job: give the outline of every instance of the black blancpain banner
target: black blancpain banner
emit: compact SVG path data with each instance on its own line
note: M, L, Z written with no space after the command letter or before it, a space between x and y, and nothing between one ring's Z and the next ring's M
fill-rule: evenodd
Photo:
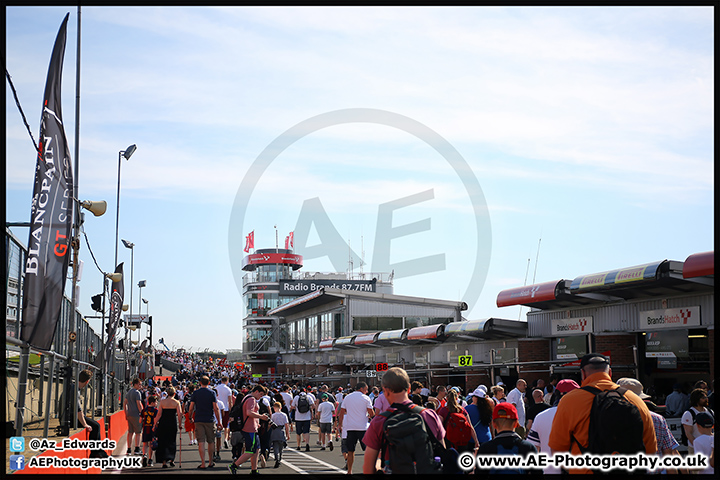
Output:
M114 349L114 341L115 335L119 322L123 306L124 292L124 280L122 277L119 282L113 282L111 288L110 311L107 328L108 337L104 350L106 365L108 364L110 356ZM123 274L123 262L115 268L115 273Z
M376 292L376 279L371 280L280 280L279 285L279 295L284 296L300 296L311 293L323 288L331 288L350 291L361 292Z
M61 103L61 85L68 14L63 21L56 39L49 66L45 89L31 211L30 227L23 293L21 340L44 351L51 348L57 322L60 314L71 251L70 247L72 230L74 184L68 145L63 125Z

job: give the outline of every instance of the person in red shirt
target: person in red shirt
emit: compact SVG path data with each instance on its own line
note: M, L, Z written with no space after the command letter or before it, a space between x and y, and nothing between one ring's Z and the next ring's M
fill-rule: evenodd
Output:
M250 395L246 396L242 401L243 416L242 425L242 433L245 444L245 452L227 467L234 476L237 472L237 467L250 458L251 464L251 473L254 474L258 473L257 466L260 444L260 439L258 434L259 420L269 421L270 417L265 414L260 414L258 402L266 393L267 389L261 385L257 385L251 391Z
M386 419L383 415L377 415L372 420L363 438L366 447L364 455L363 474L375 474L378 470L378 460L386 460L378 458L382 447L383 426ZM383 394L387 397L389 403L411 404L408 394L410 387L410 380L406 371L398 367L394 367L387 370L383 376L382 381ZM444 446L445 430L440 419L435 411L431 409L424 409L421 414L438 441ZM395 410L389 407L389 411Z

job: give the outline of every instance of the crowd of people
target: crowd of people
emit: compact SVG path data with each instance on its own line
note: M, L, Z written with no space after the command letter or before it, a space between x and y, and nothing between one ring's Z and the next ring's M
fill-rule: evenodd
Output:
M609 358L599 354L588 354L580 361L580 382L555 376L530 383L520 378L512 385L480 385L466 394L460 386L440 385L432 389L410 378L402 368L389 368L382 377L382 385L370 386L362 381L346 388L270 382L251 384L245 372L221 360L203 360L185 355L174 356L183 369L160 384L135 382L126 396L125 407L128 420L128 455L134 442L134 453L145 455L144 464L152 466L152 455L167 468L175 467L175 437L183 425L191 444L198 444L201 462L198 468L214 468L222 449L231 450L233 461L227 468L235 475L241 465L249 461L251 474L256 474L272 460L278 469L284 449L332 451L338 445L348 474L356 470L365 473L423 473L441 469L446 473L461 473L453 464L461 453L486 454L570 453L603 452L598 434L589 434L590 413L605 391L619 389L626 400L635 407L630 417L622 420L625 434L612 446L650 455L678 455L679 444L670 432L666 418L680 418L689 451L706 454L712 461L705 473L714 472L714 414L713 410L714 382L699 381L687 396L679 383L667 398L664 410L656 406L638 379L625 377L613 382ZM562 473L553 466L513 472L518 473ZM365 453L359 470L354 463L358 445ZM317 425L318 440L311 446L310 434L312 425ZM469 473L500 473L493 470L470 469ZM686 471L666 470L652 473L682 473ZM603 422L609 436L612 422ZM405 432L397 440L392 436L401 431ZM589 472L585 468L570 473ZM627 440L628 447L618 446Z

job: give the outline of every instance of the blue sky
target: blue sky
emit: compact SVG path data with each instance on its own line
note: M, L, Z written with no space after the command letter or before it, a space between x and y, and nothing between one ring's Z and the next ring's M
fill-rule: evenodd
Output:
M118 152L135 143L139 150L121 166L120 237L134 242L134 311L138 308L137 280L148 280L143 292L155 321L154 336L176 346L218 349L241 348L243 304L235 282L228 242L230 231L255 232L256 248L275 247L275 224L280 242L295 228L304 201L318 197L337 231L367 263L363 271L372 271L379 205L431 190L433 199L393 211L392 227L430 220L425 229L391 241L391 264L443 253L446 269L395 280L397 294L459 300L474 287L469 285L478 250L475 211L462 181L474 177L480 186L488 214L492 244L479 249L489 262L482 288L465 317L519 318L519 307L497 309L494 301L501 290L524 285L530 259L527 283L555 280L666 259L683 261L688 255L713 249L714 20L712 8L216 8L86 7L82 9L79 184L80 198L108 201L108 213L98 218L88 215L84 227L95 255L104 270L113 270ZM7 7L5 59L34 136L37 140L43 91L52 44L65 13L70 13L63 83L63 113L72 156L75 151L75 70L77 7ZM267 167L250 195L243 225L230 225L240 185L265 148L293 127L319 115L346 109L373 109L403 116L433 132L454 148L471 170L458 174L432 144L401 129L373 122L330 125L296 140ZM11 92L6 85L6 220L29 221L35 155ZM83 239L81 253L84 264L80 310L90 316L90 300L103 286ZM335 271L328 257L306 260L304 271ZM130 252L120 244L119 259L130 268ZM307 247L323 240L311 231ZM17 237L27 239L27 230L15 228Z

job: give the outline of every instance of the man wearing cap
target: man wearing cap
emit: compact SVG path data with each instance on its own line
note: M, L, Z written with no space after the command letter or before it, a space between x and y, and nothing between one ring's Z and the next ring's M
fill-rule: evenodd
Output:
M679 455L678 449L679 444L670 431L665 420L665 418L651 410L650 414L652 418L658 447L657 451L658 455ZM651 397L644 393L642 383L636 379L626 377L618 380L616 384L631 391L643 400L649 399ZM674 469L668 469L668 473L679 473Z
M609 358L598 353L590 353L583 357L580 364L582 383L580 388L567 393L559 404L553 423L549 441L549 446L552 452L570 452L574 455L582 455L579 444L587 446L589 442L590 411L595 397L592 393L582 389L582 387L594 387L602 391L614 389L620 387L611 380L611 371ZM623 396L638 408L643 422L643 441L646 454L654 454L657 450L657 443L651 415L644 401L631 391L626 391ZM573 469L570 473L590 473L589 469Z
M665 413L668 418L680 418L684 412L689 409L689 396L682 392L682 387L680 383L673 384L673 392L668 395L665 402L666 408Z
M696 422L700 435L695 438L694 444L695 454L704 454L709 458L713 458L714 442L713 428L714 426L714 417L707 412L702 412L696 415ZM712 465L697 473L704 474L714 474L714 467Z
M518 426L518 422L519 416L516 408L512 403L506 402L495 406L492 417L493 419L493 425L497 433L494 439L482 444L477 451L478 455L501 455L505 454L525 456L538 452L533 444L523 439L517 434L515 430ZM476 473L515 473L519 474L528 473L540 473L542 471L517 469L512 470L498 469L491 469L488 471L476 471Z
M565 394L580 387L574 380L569 379L565 379L558 382L554 389L557 391L557 400L555 404L549 408L537 414L528 433L527 440L535 446L542 453L551 454L548 442L552 428L553 420L557 410L557 404ZM550 465L544 469L544 474L561 474L560 469Z

